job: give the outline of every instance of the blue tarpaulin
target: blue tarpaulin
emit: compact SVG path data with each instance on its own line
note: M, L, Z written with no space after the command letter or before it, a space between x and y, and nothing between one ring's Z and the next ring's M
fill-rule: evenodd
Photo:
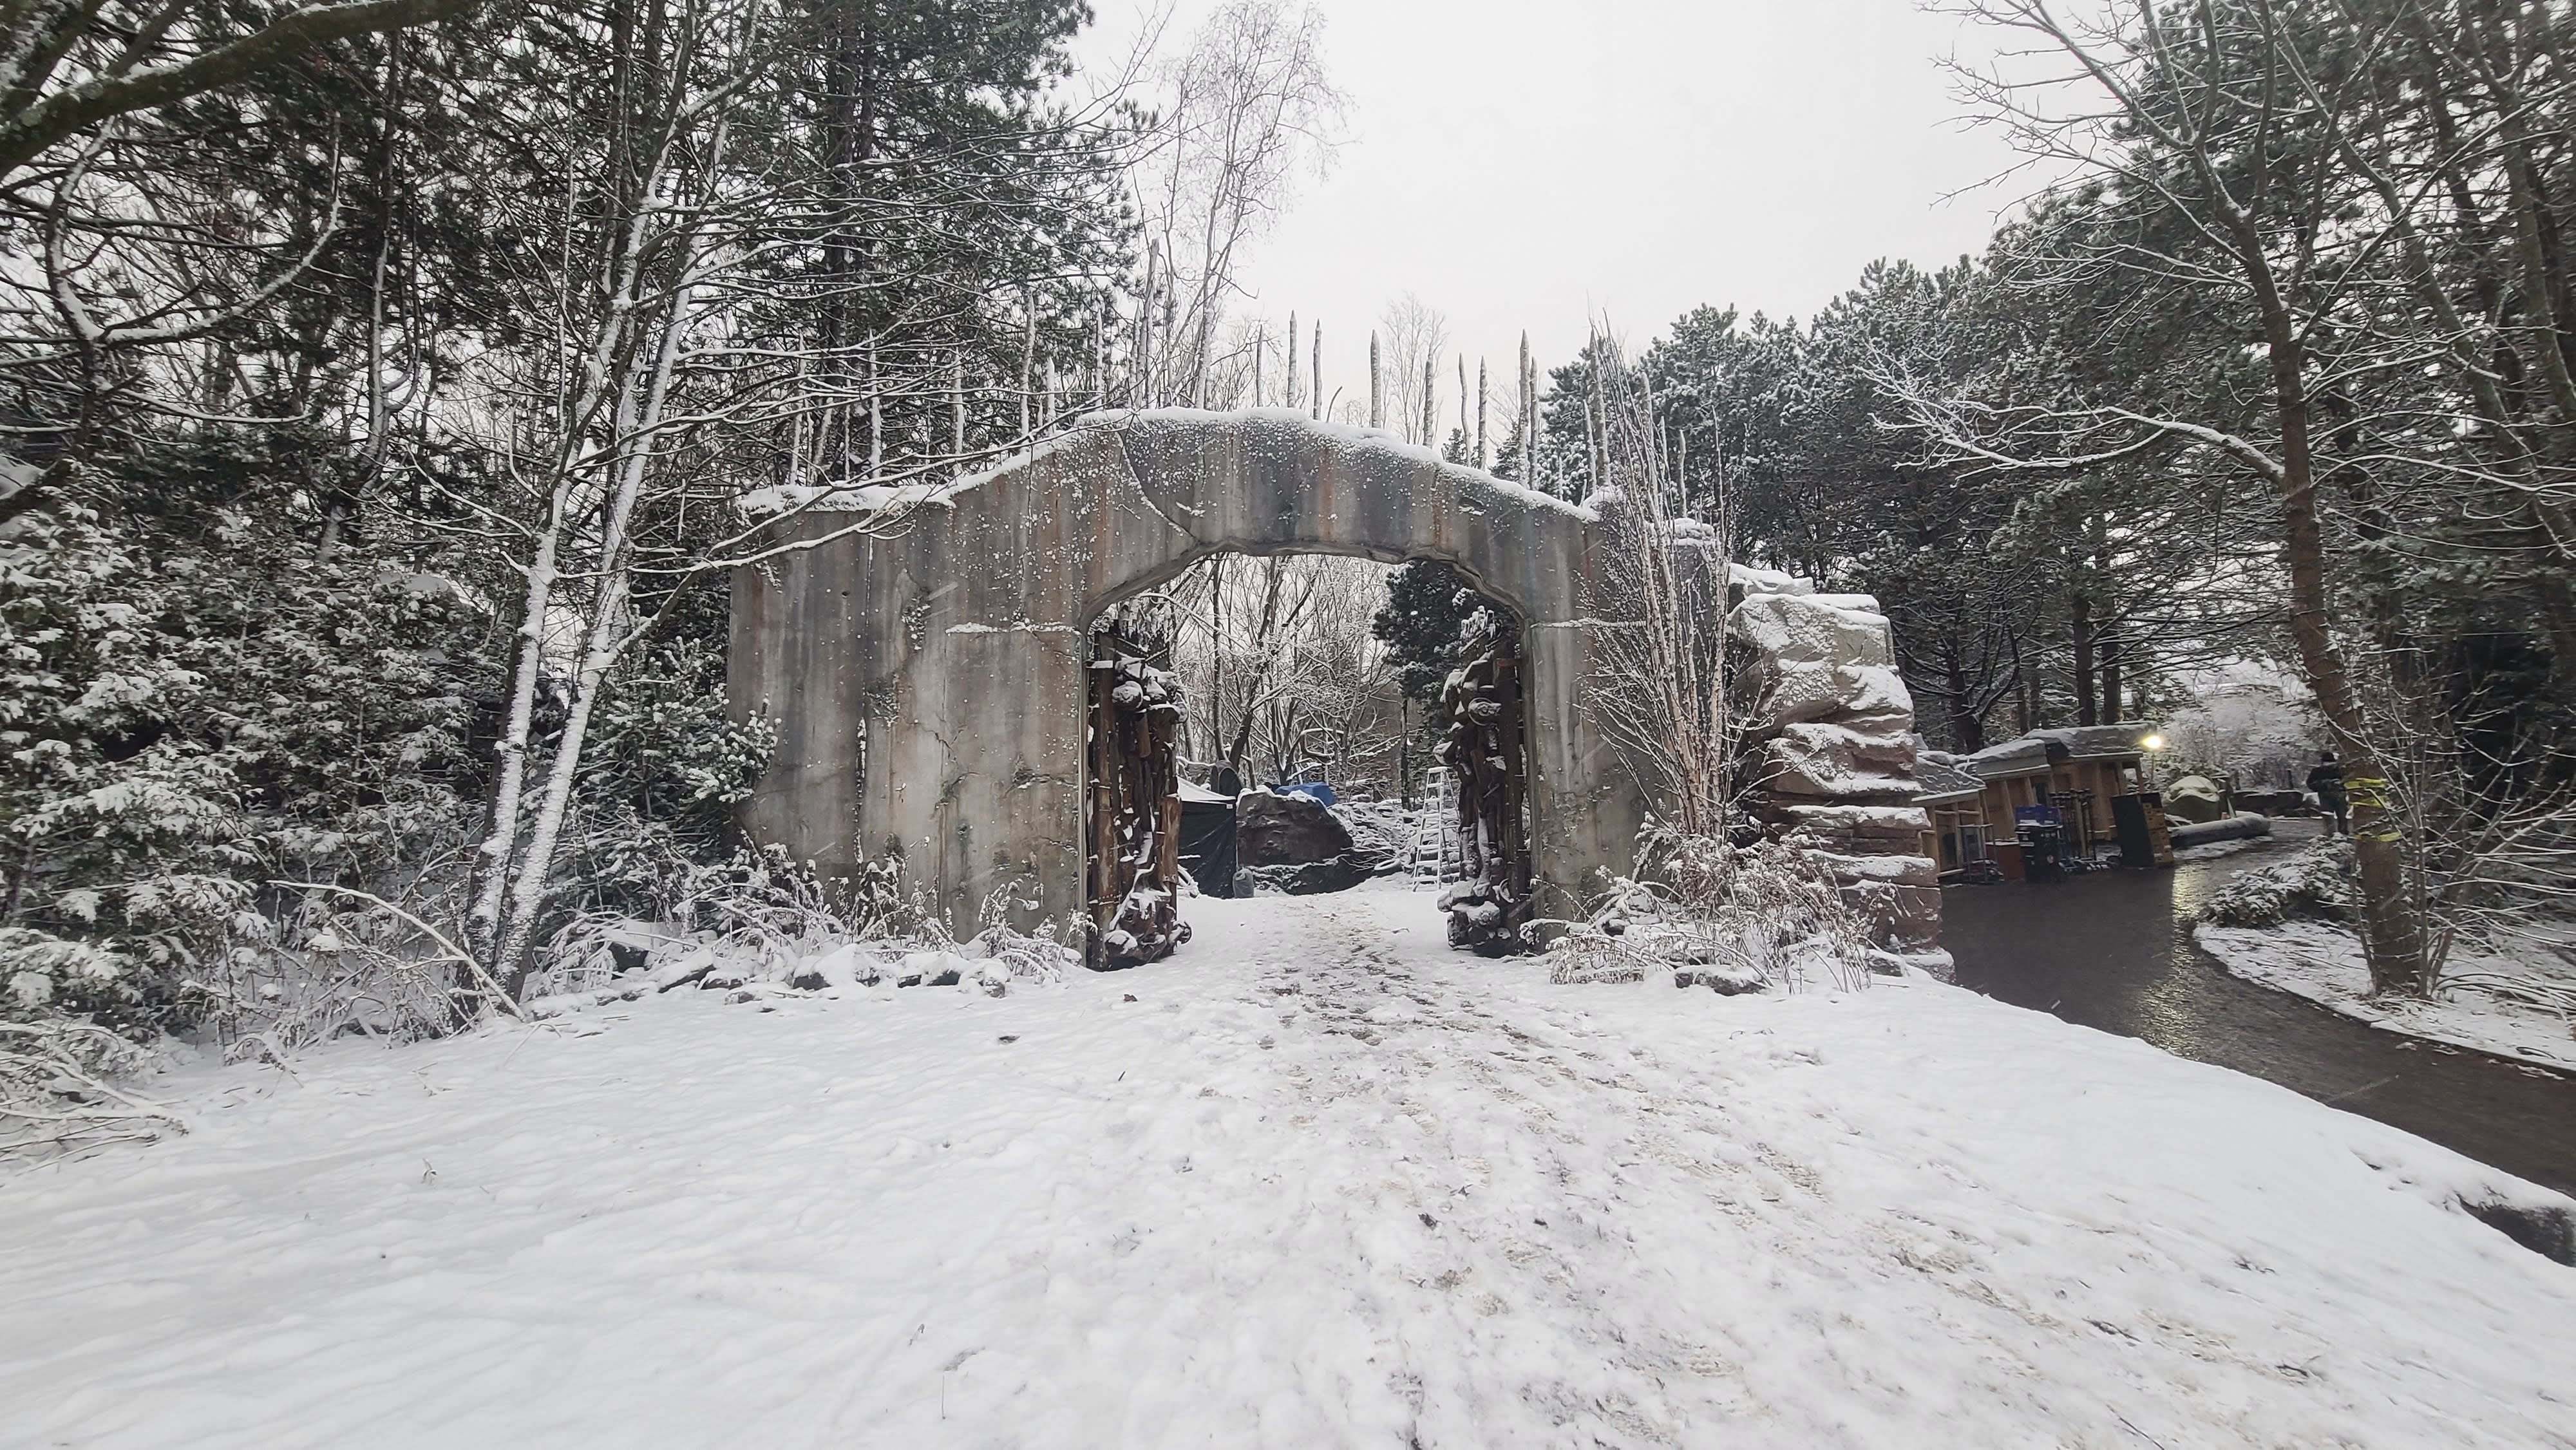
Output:
M1281 784L1270 787L1274 794L1298 794L1307 796L1328 807L1335 803L1336 795L1328 784L1320 781Z

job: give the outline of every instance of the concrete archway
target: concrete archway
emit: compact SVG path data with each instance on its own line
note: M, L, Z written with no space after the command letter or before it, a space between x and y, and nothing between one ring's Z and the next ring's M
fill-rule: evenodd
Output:
M1377 434L1322 424L1288 411L1211 413L1176 410L1101 416L995 470L942 490L883 538L851 529L851 514L809 512L781 526L798 538L830 540L736 573L729 690L736 715L768 714L780 723L779 749L746 814L751 831L838 876L892 853L964 928L1005 888L1022 925L1083 910L1084 631L1105 607L1220 551L1345 553L1392 563L1425 555L1454 563L1526 622L1529 795L1539 914L1566 916L1606 872L1626 872L1643 806L1617 755L1583 728L1575 703L1595 622L1582 614L1594 561L1593 514Z

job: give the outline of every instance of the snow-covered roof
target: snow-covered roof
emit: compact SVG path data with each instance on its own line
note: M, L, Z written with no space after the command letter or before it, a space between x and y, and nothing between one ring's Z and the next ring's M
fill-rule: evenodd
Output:
M1989 780L2009 776L2045 772L2051 763L2046 742L2029 735L2002 742L1969 755L1958 763L1981 778Z
M2115 724L2031 731L2025 738L2045 741L2051 760L2136 758L2144 754L2144 749L2140 742L2155 729L2152 725L2134 721Z
M2072 760L2132 760L2144 754L2140 741L2155 728L2146 724L2132 723L2039 730L1993 745L1957 761L1958 765L1987 780L2043 772L2052 764Z
M1979 776L1959 763L1955 757L1943 752L1919 751L1916 757L1916 780L1919 788L1914 802L1919 805L1939 804L1974 797L1982 790L1984 782Z

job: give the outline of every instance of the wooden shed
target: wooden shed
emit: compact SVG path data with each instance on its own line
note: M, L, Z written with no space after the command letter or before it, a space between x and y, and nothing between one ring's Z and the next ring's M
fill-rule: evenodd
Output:
M1936 862L1943 874L1960 870L1970 862L1988 859L1986 844L1991 830L1984 807L1985 782L1943 752L1918 751L1916 763L1917 794L1913 802L1924 809L1929 823L1918 853Z
M1934 820L1925 852L1950 871L1993 854L1992 845L2013 839L2017 809L2036 806L2056 807L2069 850L2083 858L2097 855L2117 840L2113 799L2148 788L2144 741L2155 728L2142 722L2033 731L1960 758L1930 751L1918 754L1918 778L1925 787L1915 800Z

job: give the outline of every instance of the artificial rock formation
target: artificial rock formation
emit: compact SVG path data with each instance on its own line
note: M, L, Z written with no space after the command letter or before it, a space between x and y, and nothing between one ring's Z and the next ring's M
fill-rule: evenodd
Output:
M1323 894L1353 888L1377 874L1358 851L1346 825L1326 805L1310 796L1295 792L1278 793L1250 788L1235 798L1238 879L1257 892L1265 889L1291 895Z
M1351 852L1355 844L1345 824L1315 797L1296 792L1278 793L1251 787L1236 797L1238 865L1247 866L1303 865L1335 859Z
M1740 598L1730 613L1730 633L1750 647L1756 714L1751 733L1754 810L1769 837L1818 851L1832 865L1844 891L1869 915L1884 950L1938 967L1939 898L1936 863L1918 853L1928 817L1915 804L1914 717L1911 698L1895 668L1888 624L1870 596L1821 594L1792 576L1738 566L1730 582Z
M1085 957L1093 967L1126 968L1161 959L1189 938L1189 927L1180 918L1178 726L1180 690L1177 677L1155 665L1127 631L1114 625L1094 632L1090 670L1089 754L1086 775L1091 795L1087 873L1092 926Z
M1466 878L1442 892L1439 905L1448 915L1447 935L1450 945L1493 958L1528 949L1523 930L1531 916L1528 860L1523 832L1521 746L1524 729L1520 664L1511 641L1506 640L1450 677L1444 690L1444 708L1451 722L1441 758L1459 779L1456 822Z

